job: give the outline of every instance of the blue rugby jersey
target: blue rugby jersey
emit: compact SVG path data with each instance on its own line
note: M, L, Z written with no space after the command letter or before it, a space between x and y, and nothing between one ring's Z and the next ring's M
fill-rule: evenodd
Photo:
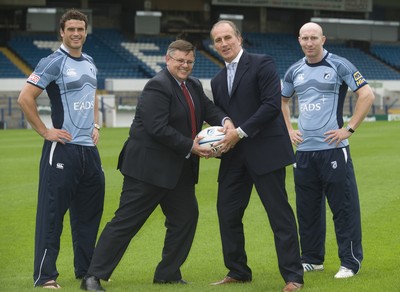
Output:
M34 71L27 80L27 82L47 91L51 104L51 118L54 128L67 130L72 136L72 140L69 143L85 146L95 146L91 137L94 126L94 106L97 84L97 70L92 58L83 52L79 58L71 57L63 44L59 49L52 54L40 60Z
M335 143L329 144L323 141L325 138L324 133L330 130L341 128L343 125L343 108L344 102L348 88L355 91L364 86L367 82L355 66L346 59L337 55L328 52L324 49L324 57L319 63L311 64L307 63L305 57L294 64L288 69L284 76L282 92L282 96L289 98L293 96L295 92L297 93L299 110L298 126L303 135L304 141L297 146L297 151L313 151L331 149L336 147ZM338 147L344 147L348 145L348 139L341 141Z

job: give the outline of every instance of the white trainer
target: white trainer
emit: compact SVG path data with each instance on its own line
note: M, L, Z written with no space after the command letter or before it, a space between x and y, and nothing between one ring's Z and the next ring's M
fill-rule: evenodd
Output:
M341 265L339 270L334 277L339 279L340 278L347 278L352 277L354 276L354 272L350 269L347 268L343 266L342 267Z
M325 270L324 269L324 268L323 264L319 265L316 264L302 263L304 272L321 271Z

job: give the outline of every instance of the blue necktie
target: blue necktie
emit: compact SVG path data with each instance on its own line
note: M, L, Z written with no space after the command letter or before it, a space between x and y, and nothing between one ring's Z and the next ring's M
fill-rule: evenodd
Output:
M231 95L232 87L234 79L235 74L236 62L235 62L228 64L227 69L228 89L229 95Z

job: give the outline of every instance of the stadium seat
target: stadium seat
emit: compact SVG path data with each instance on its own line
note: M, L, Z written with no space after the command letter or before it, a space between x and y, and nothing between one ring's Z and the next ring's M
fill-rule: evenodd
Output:
M176 38L172 36L146 36L138 35L133 39L129 39L116 29L93 29L93 33L88 36L83 50L93 57L98 68L99 89L104 89L105 78L150 78L165 66L165 53L169 44ZM400 79L400 73L393 68L400 69L400 49L399 45L375 44L371 46L371 55L356 48L350 48L342 41L327 41L325 47L330 51L348 59L355 64L367 79L376 80L393 80ZM271 55L275 60L279 75L282 79L289 66L304 56L295 36L290 34L276 33L243 33L243 47L250 52ZM45 34L30 34L28 35L16 35L8 42L8 46L33 69L40 59L48 55L59 47L60 43L56 36ZM202 41L202 49L197 51L193 75L199 78L210 79L217 73L223 65L223 61L214 49L210 40L207 38ZM23 73L9 69L5 69L7 65L1 65L0 76L17 76ZM11 64L11 68L16 67Z
M9 60L0 50L0 78L26 78L26 76Z

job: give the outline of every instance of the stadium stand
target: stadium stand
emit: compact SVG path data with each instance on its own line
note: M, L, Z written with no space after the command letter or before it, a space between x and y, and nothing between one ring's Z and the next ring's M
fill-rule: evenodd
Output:
M105 89L105 78L149 78L165 66L164 56L168 45L175 37L169 36L136 36L134 40L128 40L116 29L94 29L93 34L89 34L83 50L93 57L99 70L98 75L99 89ZM345 43L340 41L332 42L328 41L325 47L332 53L336 53L348 59L357 66L368 80L395 80L400 79L400 74L395 68L400 69L400 46L372 44L371 49L372 54L368 54L360 49L347 47ZM283 78L284 74L288 67L303 56L296 37L290 34L272 33L268 34L256 33L245 33L243 37L245 47L249 52L270 54L275 60L280 77ZM33 69L41 58L46 56L59 47L59 41L54 36L39 34L13 36L7 45ZM222 60L215 51L209 39L204 39L202 43L203 48L198 50L193 75L199 78L209 79L216 74L223 64ZM25 76L2 56L3 64L0 74L8 74L8 76ZM3 69L7 66L12 69Z
M85 44L84 51L93 57L98 69L98 89L105 91L105 78L118 79L145 79L150 78L165 66L165 53L169 44L176 37L163 35L151 36L138 35L128 39L116 29L93 29L93 33L89 35ZM350 47L343 41L336 40L332 41L328 40L325 47L328 51L335 53L348 59L356 65L368 80L400 80L400 46L388 44L371 44L371 54L358 48ZM301 58L303 54L295 35L280 33L243 33L243 45L246 50L254 53L269 54L275 59L279 75L282 79L289 66ZM54 35L29 33L17 35L9 40L7 48L11 51L33 70L40 59L48 55L59 47L60 42ZM196 56L196 62L192 75L202 79L210 79L223 67L223 62L214 49L211 40L207 37L201 41ZM18 108L16 104L10 103L10 99L6 96L1 98L0 114L1 121L7 121L9 127L20 127L24 118L20 116L19 111L11 117L10 111ZM0 51L0 78L26 78L29 73L23 72L8 58ZM119 93L118 99L118 106L128 106L134 109L136 98L128 93ZM348 112L352 112L352 96L349 92Z
M396 80L400 79L400 73L395 70L382 62L371 55L364 52L357 48L350 48L342 46L335 46L331 47L327 44L326 48L330 51L348 59L363 73L364 77L368 80Z
M371 45L371 53L378 58L387 64L394 67L398 69L400 69L400 44L396 43L397 44L385 44L375 43Z
M98 85L99 89L105 89L105 78L150 78L165 66L165 60L164 56L168 46L175 38L171 36L137 36L134 41L129 41L115 29L95 29L93 34L89 35L84 46L84 51L93 57L98 68ZM11 39L8 43L9 47L33 69L41 58L46 56L58 48L60 44L55 36L36 34L29 35L20 35ZM194 69L193 75L199 78L211 78L220 69L220 65L199 50L196 60L196 65ZM20 77L27 77L22 74Z
M267 54L271 55L274 59L276 63L280 77L283 78L285 72L289 66L304 56L299 45L296 37L289 34L283 34L273 33L269 34L253 33L243 33L244 42L243 46L249 51L254 53ZM335 53L350 60L363 74L368 80L396 80L400 79L400 73L389 66L395 67L394 63L390 63L381 57L376 55L380 60L370 54L365 53L360 49L347 47L345 43L341 41L328 41L325 47L328 51ZM212 55L217 58L220 58L215 51L210 40L204 40L203 45L208 51ZM393 51L397 50L398 62L400 66L400 48L393 46ZM392 56L397 55L392 51ZM391 55L387 54L389 60Z
M274 58L280 77L283 78L284 74L289 67L291 65L297 61L304 56L299 46L297 39L294 35L289 34L273 33L269 34L251 33L243 33L244 43L244 47L249 51L254 53L265 54L271 55Z
M26 76L23 73L3 52L4 51L0 49L0 78L23 78Z
M139 56L140 59L152 69L152 75L153 75L165 66L165 55L168 45L176 38L171 36L165 36L161 37L137 36L134 42L123 43L122 45L129 51L136 56ZM210 78L218 72L220 68L220 64L211 59L200 50L198 50L196 54L196 63L192 74L199 78Z
M117 30L99 30L98 32L88 35L87 40L84 46L84 51L93 57L98 68L98 89L104 89L105 85L104 83L106 78L150 78L155 72L149 69L148 66L121 46L123 39ZM13 38L8 42L8 46L26 63L33 69L40 59L48 55L59 47L60 43L55 36L43 34L30 34L28 35L19 35ZM19 77L27 77L23 75Z
M53 50L50 48L54 46L48 47L44 47L42 42L46 41L48 45L49 44L55 42L59 43L54 35L40 34L20 34L22 35L17 35L11 38L8 43L8 47L16 53L26 64L32 68L34 68L39 60L45 56L49 55Z

